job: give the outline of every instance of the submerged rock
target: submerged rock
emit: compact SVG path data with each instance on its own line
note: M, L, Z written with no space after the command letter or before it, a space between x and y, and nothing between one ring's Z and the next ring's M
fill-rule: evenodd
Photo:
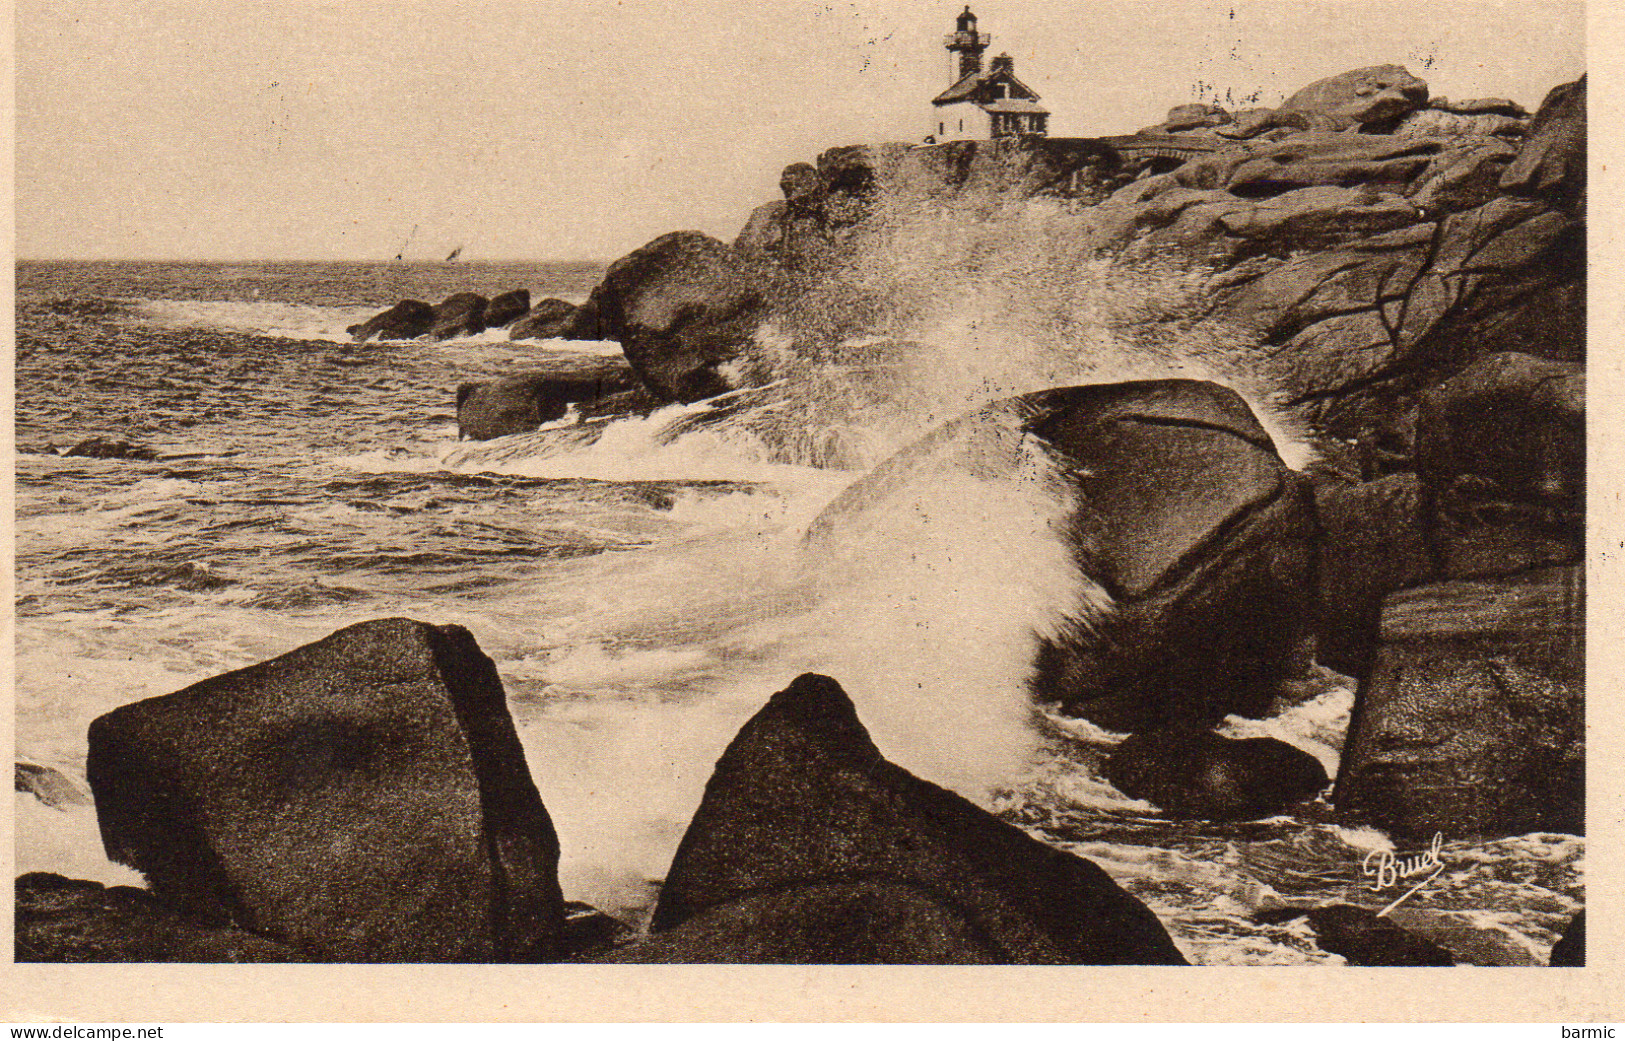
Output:
M1314 797L1331 782L1323 765L1313 755L1273 738L1232 739L1207 731L1178 729L1136 732L1117 746L1105 764L1104 777L1127 796L1151 802L1175 817L1212 820L1256 819L1277 814L1295 803Z
M375 337L380 339L397 340L413 339L428 332L435 321L435 308L426 302L415 300L403 300L387 310L362 323L348 327L347 332L358 342L364 342Z
M69 879L55 874L36 872L18 876L15 885L15 958L17 962L68 962L270 963L308 961L300 952L266 938L227 925L189 918L146 891L126 886L106 887L96 882Z
M150 447L125 441L100 438L91 438L79 442L61 453L65 457L75 457L105 459L117 459L139 461L153 461L159 459L159 453Z
M490 383L461 385L457 392L459 438L484 440L537 429L541 424L562 418L572 403L595 401L631 390L637 385L625 363L611 363L598 372L563 375L551 371L509 377Z
M648 943L625 948L610 960L677 962L1115 964L1185 964L1155 916L1090 862L1041 843L952 793L917 778L882 758L838 684L824 676L804 675L780 692L746 724L722 756L665 879Z
M144 873L155 894L189 915L242 926L295 948L306 958L333 961L533 961L557 950L563 917L557 878L558 842L525 764L495 668L464 628L391 619L361 623L272 660L114 710L91 723L88 770L108 856Z
M90 800L80 787L60 771L50 767L30 762L15 762L15 791L31 794L45 805L58 809L87 804Z
M1376 966L1444 967L1455 965L1455 960L1450 952L1367 909L1345 904L1314 908L1306 915L1316 933L1319 946L1326 951L1343 956L1351 966Z

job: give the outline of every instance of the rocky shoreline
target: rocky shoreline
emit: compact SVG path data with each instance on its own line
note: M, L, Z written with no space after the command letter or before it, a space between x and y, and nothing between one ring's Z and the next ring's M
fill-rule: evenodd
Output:
M1080 608L1035 649L1034 701L1131 736L1106 766L1111 783L1177 817L1256 820L1314 798L1331 782L1335 819L1411 839L1584 831L1585 79L1553 89L1534 117L1505 99L1446 102L1401 68L1381 65L1312 83L1278 109L1237 112L1186 104L1137 136L841 147L783 171L780 199L757 209L731 245L693 231L668 234L615 262L582 306L513 293L403 302L350 330L356 340L453 337L508 326L512 337L617 340L625 359L458 388L459 435L483 441L571 419L582 425L729 394L727 408L795 393L785 361L908 334L911 297L869 270L920 219L976 224L1029 207L1066 215L1070 249L1121 277L1178 267L1182 308L1126 315L1115 330L1129 343L1152 345L1173 326L1242 345L1273 410L1308 429L1319 460L1294 470L1243 395L1208 379L1136 379L1019 393L949 422L859 479L810 528L811 545L856 512L910 509L925 462L1015 479L1037 464L1065 503L1070 563L1110 609ZM354 626L287 655L101 716L90 729L89 781L108 855L144 873L149 891L33 874L17 879L17 960L957 963L1184 964L1156 916L1087 859L1062 852L883 759L835 678L805 675L771 698L725 752L667 875L646 936L565 899L557 881L558 841L520 750L496 668L464 630L396 619ZM1337 778L1282 741L1223 739L1210 729L1228 715L1258 718L1315 662L1352 678L1358 691ZM1356 964L1450 964L1460 958L1356 907L1300 908L1326 946ZM60 796L44 768L18 763L18 790ZM884 406L885 374L854 382L858 404ZM1575 964L1575 944L1564 941L1551 964Z

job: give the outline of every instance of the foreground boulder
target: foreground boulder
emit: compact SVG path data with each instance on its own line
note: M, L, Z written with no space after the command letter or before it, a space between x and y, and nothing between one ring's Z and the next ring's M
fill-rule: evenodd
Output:
M1295 803L1315 797L1331 781L1323 765L1313 755L1273 738L1230 739L1209 731L1176 729L1136 733L1123 741L1110 755L1104 770L1104 778L1129 797L1149 801L1175 817L1212 820L1256 819L1279 813Z
M388 340L413 339L428 332L435 322L435 308L426 302L415 300L403 300L387 310L362 323L348 327L347 332L358 342L364 342L375 337Z
M668 873L647 943L625 948L612 961L826 963L1185 964L1155 916L1089 861L1043 844L952 793L921 780L882 758L838 683L825 677L805 674L779 693L747 723L722 756Z
M127 886L106 887L96 882L69 879L55 874L38 872L21 875L15 883L15 959L19 962L165 962L203 963L230 962L275 963L307 960L295 949L231 926L187 917L146 891Z
M1494 578L1442 582L1397 592L1383 601L1379 643L1369 678L1360 689L1334 795L1340 820L1377 825L1395 835L1425 839L1438 831L1448 838L1549 831L1579 834L1584 830L1584 577L1580 567L1559 567Z
M476 961L537 959L556 950L563 923L556 836L526 767L495 668L464 628L393 619L362 623L272 660L207 680L176 693L127 705L95 720L90 727L88 773L107 855L144 873L155 895L193 917L229 922L295 948L306 958L333 961Z
M610 395L632 390L637 384L624 363L603 366L599 371L564 375L553 372L525 374L482 384L462 384L457 391L459 438L483 440L534 430L542 424L562 418L571 404L596 401Z
M692 402L737 388L741 382L725 369L748 352L757 329L767 314L767 291L759 272L731 247L699 232L675 232L657 239L613 263L586 305L596 313L599 336L620 342L626 358L645 387L665 401Z

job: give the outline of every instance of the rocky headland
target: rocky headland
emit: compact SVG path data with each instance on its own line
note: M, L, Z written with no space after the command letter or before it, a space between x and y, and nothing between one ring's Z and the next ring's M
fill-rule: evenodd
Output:
M1210 378L1120 379L989 396L868 471L807 532L813 549L856 513L907 509L926 461L1016 477L1037 450L1062 502L1072 567L1102 598L1034 643L1034 701L1129 737L1105 767L1107 780L1175 817L1254 820L1316 798L1334 780L1327 813L1404 839L1584 832L1585 79L1553 89L1534 115L1505 98L1450 102L1395 65L1319 80L1272 110L1177 105L1163 123L1120 137L848 146L791 166L733 242L674 231L617 260L581 306L514 293L404 302L350 330L355 339L447 338L507 325L513 338L617 340L625 360L466 385L456 392L461 436L483 441L575 419L589 438L603 418L716 399L718 412L793 400L809 358L850 373L853 408L884 408L897 391L873 345L909 346L932 287L892 278L876 260L912 247L920 221L973 230L965 253L936 259L961 273L997 265L978 230L1017 221L1015 234L1156 295L1107 316L1118 342L1155 354L1175 335L1220 344L1247 373L1254 400ZM34 874L17 879L18 960L1184 963L1154 914L1087 859L1061 851L884 759L835 679L804 675L768 701L725 752L670 867L648 932L636 934L565 900L557 879L558 841L520 751L496 668L463 630L397 619L360 624L276 659L106 714L90 728L89 781L108 855L143 872L147 891ZM1233 740L1211 732L1225 716L1259 717L1316 663L1351 678L1358 691L1335 780L1308 754L1273 739ZM1444 964L1467 959L1356 907L1289 908L1354 964ZM1307 432L1315 462L1292 468L1270 431L1283 422ZM54 799L73 789L19 763L18 787ZM1040 263L1025 270L1061 307L1068 287ZM1584 962L1579 940L1565 939L1552 964ZM842 466L840 446L806 461Z

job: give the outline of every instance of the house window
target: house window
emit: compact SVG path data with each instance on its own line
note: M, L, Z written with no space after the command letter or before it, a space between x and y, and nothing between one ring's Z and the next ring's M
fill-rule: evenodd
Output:
M959 132L963 133L964 129L964 123L963 119L959 119Z
M944 124L939 122L939 128L938 132L939 136L945 134L945 128Z

